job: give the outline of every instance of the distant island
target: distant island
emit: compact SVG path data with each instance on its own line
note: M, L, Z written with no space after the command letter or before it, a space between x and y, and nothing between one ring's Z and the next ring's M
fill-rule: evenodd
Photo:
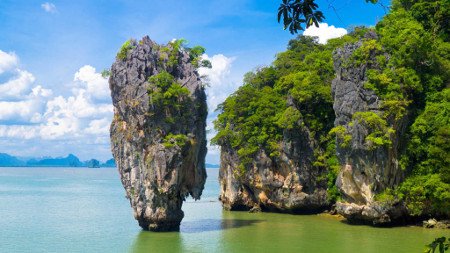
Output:
M72 154L67 155L67 157L60 157L52 158L54 157L31 158L25 158L17 157L4 153L0 153L0 167L87 167L91 168L110 167L115 167L116 165L114 159L110 159L102 163L98 160L94 158L86 161L82 161L76 156Z
M81 161L76 155L70 154L65 157L52 157L30 158L25 158L13 156L6 153L0 153L0 167L86 167L91 168L112 167L116 167L115 160L112 158L102 163L102 162L94 158L86 161ZM219 168L219 165L215 164L206 163L205 166L207 168Z

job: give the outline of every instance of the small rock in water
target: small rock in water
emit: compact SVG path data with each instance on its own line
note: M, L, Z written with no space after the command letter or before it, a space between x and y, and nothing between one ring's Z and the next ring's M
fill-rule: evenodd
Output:
M423 227L428 228L449 229L450 229L450 220L442 220L438 221L435 219L428 219L430 220L423 221Z
M262 211L260 207L261 206L256 206L252 207L249 211L251 213L258 213Z

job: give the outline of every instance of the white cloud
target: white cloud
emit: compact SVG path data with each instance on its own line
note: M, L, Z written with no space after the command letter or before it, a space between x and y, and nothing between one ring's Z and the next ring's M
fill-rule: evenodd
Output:
M97 134L101 134L108 133L109 131L111 120L106 117L101 119L91 121L89 124L89 126L86 130L87 133L96 135Z
M214 129L213 119L214 121L215 117L212 116L207 118L207 126L206 128L207 132L208 148L208 155L211 156L218 156L219 154L219 147L217 146L212 146L210 142L211 139L215 136L217 132Z
M213 86L220 85L226 75L228 75L230 72L231 63L234 61L234 58L230 58L225 56L222 54L215 55L211 57L207 56L209 55L203 54L202 59L208 60L212 63L212 68L200 68L199 70L199 74L208 76L208 80L211 86Z
M12 138L29 140L37 137L37 130L38 130L35 126L25 125L14 125L10 126L0 125L0 137Z
M304 36L314 36L318 37L318 42L321 44L326 44L329 39L341 37L347 34L348 33L346 29L342 28L336 28L336 27L332 25L330 26L326 23L320 23L318 28L314 25L313 25L306 29L303 33Z
M0 99L14 99L19 98L26 94L30 92L32 87L31 86L35 80L35 77L30 73L24 70L16 69L15 72L16 76L6 82L7 83L0 84Z
M51 13L55 13L57 12L57 8L56 7L53 3L48 2L44 2L46 3L41 4L41 8L45 10L46 12Z
M17 124L33 124L40 123L42 119L42 112L46 106L46 99L52 95L52 90L44 89L38 85L32 89L31 93L25 96L23 96L22 100L16 101L0 101L0 123Z
M82 85L86 88L88 93L95 99L104 101L110 99L110 92L108 82L108 80L102 77L101 73L97 73L95 68L89 65L86 65L81 68L76 73L74 77L74 81L78 82L82 82Z
M109 92L109 88L107 80L91 66L85 65L78 70L74 76L74 83L75 87L72 91L72 95L66 98L62 96L55 97L47 102L47 107L43 116L46 120L46 124L42 126L40 133L43 139L58 139L66 136L77 137L77 138L89 135L94 135L109 136L109 126L113 113L113 108Z
M0 84L0 123L17 124L34 124L40 122L41 118L40 112L45 108L45 98L50 97L52 93L51 90L42 88L40 85L33 87L35 78L32 74L24 70L17 68L18 58L13 54L9 54L1 59L8 59L2 62L9 62L9 64L3 64L2 66L9 66L2 69L7 73L13 75L7 82Z
M49 97L53 95L53 91L49 89L45 89L41 87L43 86L38 85L32 89L32 94L35 96Z
M0 122L19 123L36 123L41 120L41 116L39 110L40 104L38 100L23 100L25 101L12 102L8 102L0 101L0 109L1 107L0 116Z
M3 69L14 76L8 81L0 85L0 137L19 140L35 139L40 142L45 140L76 141L83 143L105 143L109 136L109 126L113 113L113 108L109 92L108 82L92 66L86 65L82 67L74 74L72 94L68 96L54 96L52 90L44 88L40 85L35 85L35 77L30 73L17 67L18 58L14 55L14 61L2 54L3 59L8 59L9 65L3 63Z
M113 112L113 108L111 103L99 104L95 104L90 98L90 94L81 88L76 95L66 98L59 96L47 102L47 109L44 115L47 122L42 128L40 133L43 139L57 139L69 135L72 137L76 137L91 134L100 134L107 135L109 134L108 129L105 125L109 126ZM103 123L103 127L99 127L99 118L101 119L100 123ZM99 129L106 130L100 133ZM109 120L104 120L106 116Z
M217 105L223 102L227 96L235 90L236 86L231 83L227 81L227 79L230 73L231 65L235 58L230 58L220 54L209 57L207 54L203 55L203 59L211 61L212 68L200 68L198 72L201 76L206 76L206 80L209 86L206 91L208 98L208 106L210 111L214 111L217 107Z
M18 63L18 59L16 55L13 53L12 52L8 53L4 52L5 51L0 50L0 74L1 74L16 67Z
M215 110L219 104L223 102L228 96L236 90L239 84L235 83L230 80L230 75L232 64L235 59L234 57L228 57L221 54L218 54L211 57L205 54L202 58L210 61L212 65L212 69L204 68L199 68L199 74L206 77L206 81L209 85L206 90L208 101L209 114L207 120L207 131L208 149L207 160L214 162L218 162L219 152L219 148L215 146L211 146L210 141L213 136L217 133L214 129L213 122L216 116Z

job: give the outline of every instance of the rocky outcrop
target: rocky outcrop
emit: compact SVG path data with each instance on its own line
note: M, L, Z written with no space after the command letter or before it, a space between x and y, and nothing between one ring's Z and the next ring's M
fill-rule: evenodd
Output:
M341 139L337 137L337 155L340 161L341 169L336 183L345 201L336 203L337 212L351 220L379 224L389 223L404 215L405 209L403 205L399 203L388 205L375 202L374 196L387 188L392 188L400 183L403 178L403 172L398 164L401 137L405 130L406 117L395 122L387 122L393 130L390 136L391 145L383 145L375 146L365 138L373 131L367 123L355 118L355 114L361 112L369 112L382 117L382 101L373 91L365 88L367 69L376 68L376 61L367 61L361 64L351 64L352 54L362 45L362 41L352 44L348 44L334 52L333 58L336 77L332 83L332 94L334 101L333 107L336 115L335 126L343 126L346 134L351 137L347 144ZM376 39L376 34L368 33L368 39Z
M284 130L280 153L277 158L271 158L264 150L260 150L249 167L244 172L239 169L240 162L237 151L226 145L221 146L221 163L219 177L221 188L220 199L225 209L229 210L272 211L277 212L302 213L317 212L329 207L330 203L327 198L326 181L323 177L325 171L313 167L314 151L317 146L308 129L304 127L300 130ZM300 122L299 126L305 125Z
M181 209L182 203L189 194L195 199L200 199L206 178L205 164L206 146L206 134L205 129L207 112L206 97L202 83L188 51L172 43L164 46L156 44L146 36L140 41L129 40L122 48L112 68L109 81L114 109L114 118L111 125L111 140L112 150L122 182L139 225L146 230L161 231L178 230L184 214Z
M337 202L335 207L336 212L341 215L345 217L351 223L359 223L370 224L379 226L388 225L398 222L403 222L408 215L406 208L402 202L384 203L374 201L359 205L358 204L346 202Z
M429 228L446 229L450 229L450 220L441 220L439 221L435 219L430 219L423 221L423 224L422 224L424 228Z

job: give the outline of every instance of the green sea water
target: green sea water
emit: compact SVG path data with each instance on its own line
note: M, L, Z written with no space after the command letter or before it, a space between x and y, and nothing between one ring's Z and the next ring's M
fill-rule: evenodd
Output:
M318 215L289 215L285 214L233 212L222 211L220 204L217 200L219 190L217 169L208 169L208 178L201 201L188 200L183 207L185 217L181 224L180 232L156 233L141 231L134 219L116 170L112 169L46 168L0 168L0 252L172 252L328 252L338 253L357 252L423 252L424 246L438 236L450 236L450 230L430 230L417 227L375 228L367 226L348 225L333 217Z

